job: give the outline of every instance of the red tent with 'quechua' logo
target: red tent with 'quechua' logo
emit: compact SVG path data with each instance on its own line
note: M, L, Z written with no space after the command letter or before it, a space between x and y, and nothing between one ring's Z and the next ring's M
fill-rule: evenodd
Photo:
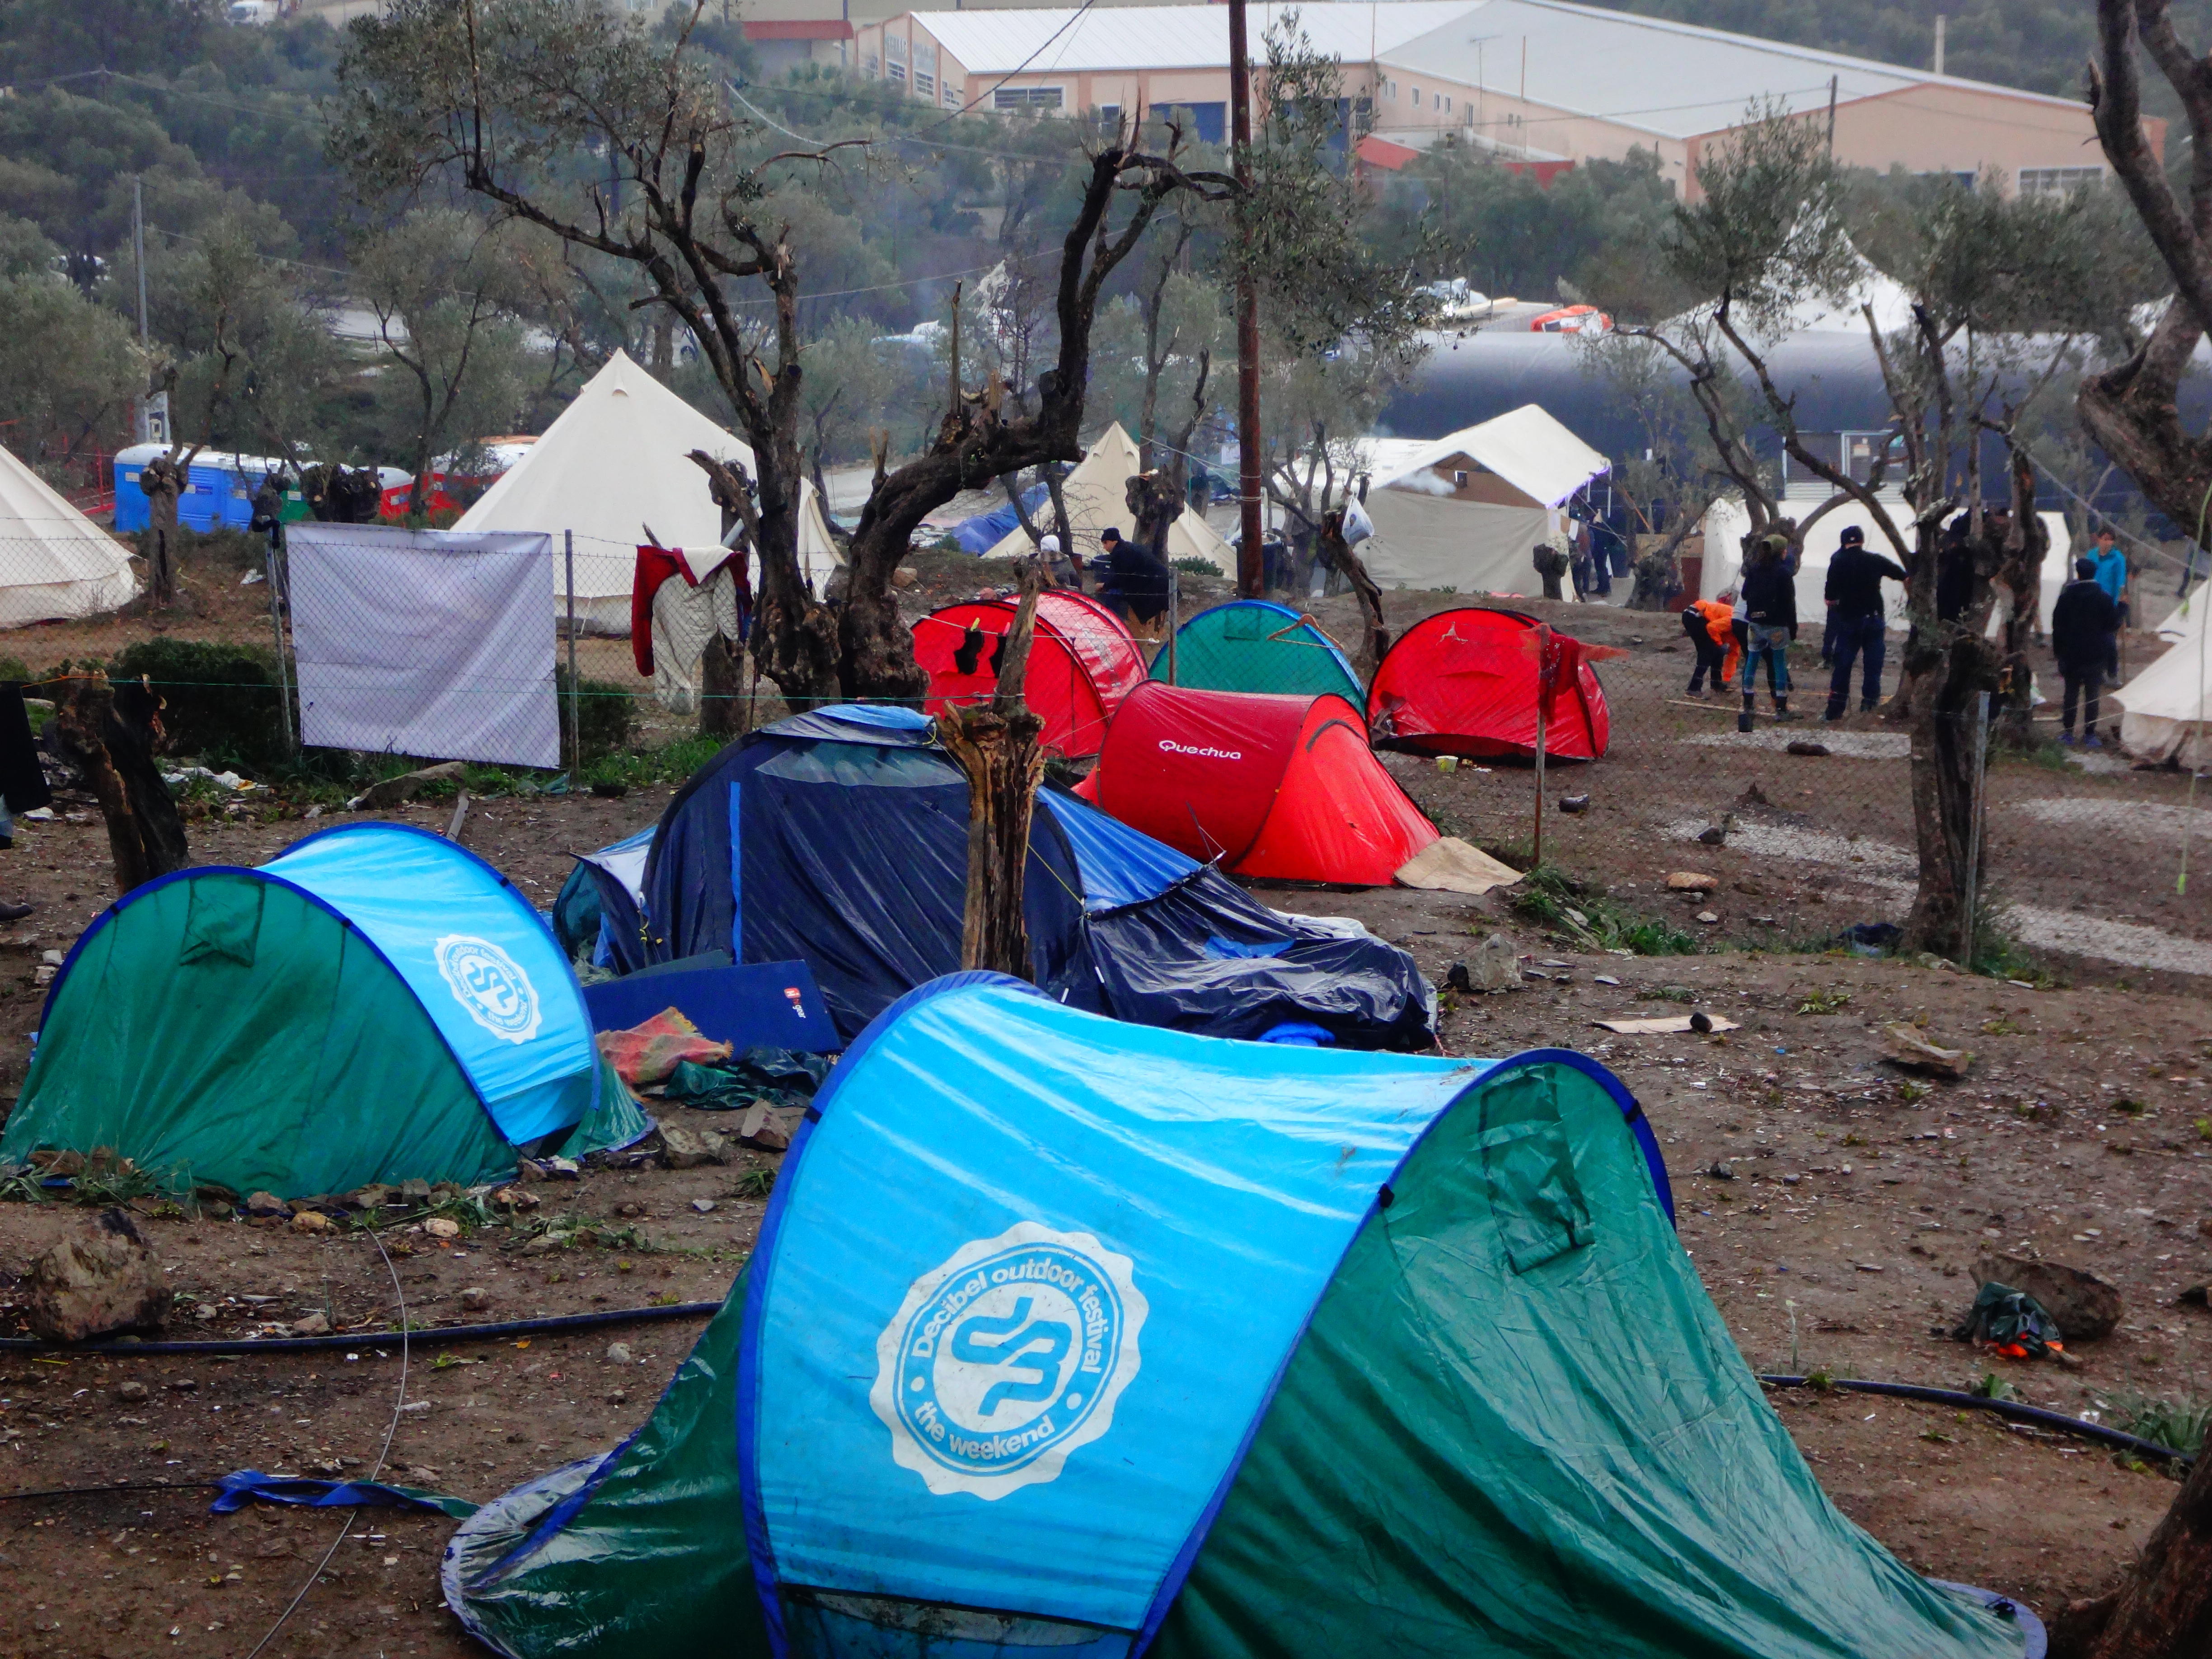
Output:
M1077 791L1125 823L1241 877L1352 884L1388 885L1407 863L1439 840L1439 834L1373 755L1360 712L1341 696L1229 693L1175 686L1155 679L1134 689L1112 720L1097 769Z

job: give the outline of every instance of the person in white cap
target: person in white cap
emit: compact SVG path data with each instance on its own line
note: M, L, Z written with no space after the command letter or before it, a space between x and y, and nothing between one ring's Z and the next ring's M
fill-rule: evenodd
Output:
M1047 532L1041 538L1037 556L1056 585L1075 586L1077 579L1073 562L1063 551L1060 537L1054 532Z

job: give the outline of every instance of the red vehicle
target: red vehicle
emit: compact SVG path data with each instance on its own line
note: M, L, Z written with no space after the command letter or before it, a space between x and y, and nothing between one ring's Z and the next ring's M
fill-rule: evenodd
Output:
M1613 328L1613 319L1592 305L1577 304L1544 313L1531 319L1529 331L1557 333L1607 332Z

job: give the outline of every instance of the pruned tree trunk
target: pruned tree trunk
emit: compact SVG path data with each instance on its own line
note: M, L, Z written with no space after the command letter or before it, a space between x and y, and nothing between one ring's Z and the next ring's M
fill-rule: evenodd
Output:
M142 545L149 568L149 585L154 604L164 608L175 603L173 546L179 526L179 507L187 473L171 453L156 456L141 469L140 485L149 502L149 525Z
M2197 1659L2212 1651L2212 1455L2199 1455L2191 1475L2118 1590L2095 1601L2075 1603L2055 1621L2051 1632L2050 1659Z
M1343 534L1343 512L1333 509L1324 514L1316 541L1316 556L1343 575L1360 601L1364 632L1362 647L1353 664L1362 684L1370 684L1391 641L1382 608L1381 590Z
M1027 981L1034 978L1025 916L1025 875L1036 795L1045 769L1042 718L1029 708L1023 695L1040 582L1033 562L1023 568L1020 599L1001 659L996 690L990 703L950 709L938 722L939 738L969 780L970 795L966 899L963 924L962 968L1000 971Z
M2049 548L2049 532L2034 509L2033 465L2025 454L2015 451L2011 457L2012 510L2001 524L1989 521L1985 536L1996 535L1994 582L2006 592L2008 608L2001 635L2000 693L1993 706L1993 738L2019 750L2033 747L2033 672L2027 652L2039 618L2040 574Z
M1142 237L1163 200L1188 189L1215 200L1236 186L1217 173L1183 173L1174 158L1144 155L1125 143L1109 143L1090 159L1082 200L1062 245L1055 300L1058 361L1037 376L1033 413L995 384L974 395L959 391L957 355L954 355L951 404L927 451L879 482L864 510L849 551L848 597L836 621L846 695L919 702L928 680L913 657L911 636L890 595L890 578L925 515L961 491L1045 462L1081 460L1079 434L1088 382L1091 331L1103 284ZM1119 196L1131 199L1133 210L1118 231L1109 228L1106 211Z
M184 824L154 758L163 736L158 715L161 700L143 684L114 687L101 672L62 681L57 710L58 731L70 761L81 769L106 823L118 893L125 893L190 863Z
M746 731L744 689L745 646L717 631L707 641L702 657L702 697L698 727L702 734L726 741Z
M1993 595L1985 550L1978 550L1972 599L1963 616L1952 622L1939 621L1935 604L1940 528L1925 520L1917 526L1919 544L1912 564L1911 629L1903 653L1903 669L1913 689L1910 775L1920 872L1915 900L1905 926L1906 948L1958 961L1965 953L1969 920L1966 902L1977 774L1975 735L1978 694L2000 690L2003 653L1984 636ZM1975 890L1985 890L1976 870Z

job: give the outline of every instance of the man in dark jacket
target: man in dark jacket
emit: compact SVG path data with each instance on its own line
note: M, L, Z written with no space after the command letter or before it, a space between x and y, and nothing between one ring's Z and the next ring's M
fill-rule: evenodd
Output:
M2049 635L2064 685L2061 744L2073 744L2077 700L2083 705L2083 747L2100 748L2104 745L2096 733L2100 709L2099 696L2109 638L2119 624L2117 606L2108 592L2096 580L2096 562L2082 556L2075 562L2075 580L2064 586L2056 602Z
M1847 709L1854 657L1863 657L1862 710L1872 710L1879 703L1885 651L1885 614L1881 584L1884 577L1904 583L1908 573L1896 562L1867 549L1863 527L1854 525L1842 530L1839 549L1830 562L1824 590L1835 633L1834 664L1824 719L1838 720Z
M1746 632L1741 683L1742 706L1738 719L1738 732L1752 731L1756 672L1759 659L1765 658L1776 720L1794 720L1787 701L1790 689L1786 652L1797 632L1794 571L1786 538L1771 532L1757 544L1740 587Z
M1172 574L1165 562L1153 556L1151 550L1123 538L1116 527L1102 532L1102 568L1100 599L1126 620L1141 627L1156 623L1168 610Z

